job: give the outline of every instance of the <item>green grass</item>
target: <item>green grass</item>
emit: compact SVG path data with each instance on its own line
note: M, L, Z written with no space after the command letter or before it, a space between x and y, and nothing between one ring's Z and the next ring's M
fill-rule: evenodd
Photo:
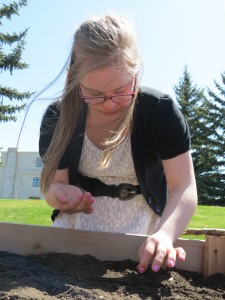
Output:
M7 222L27 224L47 226L50 226L52 222L50 218L53 208L47 205L47 203L43 200L18 200L4 199L0 199L0 222Z
M209 206L203 206L199 205L197 208L196 212L192 219L188 225L188 228L216 228L225 229L225 207ZM201 239L205 239L204 235L198 236L185 236L184 234L183 238Z
M50 217L53 209L47 205L44 200L22 200L0 199L0 222L7 222L27 224L47 226L51 226L51 221ZM188 228L218 228L225 229L225 207L205 206L201 206L199 205L196 212L191 221L188 225ZM200 239L204 239L204 235L198 236L189 236L184 235L183 238Z

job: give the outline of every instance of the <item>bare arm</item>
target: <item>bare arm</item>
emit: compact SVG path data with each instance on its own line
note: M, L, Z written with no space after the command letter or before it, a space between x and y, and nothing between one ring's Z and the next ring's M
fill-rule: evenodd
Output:
M197 203L197 193L195 180L192 160L190 152L187 152L172 159L163 161L164 169L168 186L169 192L167 203L160 222L156 231L162 232L170 237L173 243L177 240L177 239L183 232L193 215L195 211Z
M167 203L160 221L153 235L151 235L139 249L140 263L137 268L141 271L141 273L145 271L151 259L153 259L152 267L153 271L158 271L162 264L165 257L167 257L167 266L171 267L175 266L176 256L182 260L186 259L184 250L180 248L174 249L173 244L182 233L188 224L195 211L197 203L197 194L192 159L189 151L174 158L163 161L163 164L168 186L169 192Z
M78 212L83 212L87 214L91 213L93 210L92 203L93 205L94 200L90 193L87 192L83 194L80 188L69 184L69 172L68 168L61 170L57 170L54 178L49 188L45 194L45 199L48 204L54 208L56 208L63 212L71 214Z

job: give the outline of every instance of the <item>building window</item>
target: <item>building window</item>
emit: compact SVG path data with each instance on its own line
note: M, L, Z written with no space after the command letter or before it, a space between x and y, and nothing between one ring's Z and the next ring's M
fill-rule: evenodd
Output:
M36 159L36 167L43 167L43 162L41 158L39 157L37 158Z
M40 187L40 177L33 177L33 182L32 187Z

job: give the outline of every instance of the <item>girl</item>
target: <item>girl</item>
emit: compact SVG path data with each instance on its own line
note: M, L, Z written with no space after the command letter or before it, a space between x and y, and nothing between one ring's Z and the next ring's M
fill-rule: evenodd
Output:
M169 96L153 89L139 87L139 79L142 64L132 27L126 19L113 15L108 15L91 19L80 25L75 34L64 92L60 100L50 105L45 114L41 125L39 146L44 165L41 180L41 189L48 204L55 209L52 217L54 226L99 231L144 234L149 236L140 247L139 252L140 261L137 268L141 274L145 271L152 259L152 270L158 272L166 256L168 267L174 267L177 257L181 260L185 260L185 251L181 248L174 248L173 244L186 227L195 211L197 200L196 188L190 148L190 139L188 126L177 106Z

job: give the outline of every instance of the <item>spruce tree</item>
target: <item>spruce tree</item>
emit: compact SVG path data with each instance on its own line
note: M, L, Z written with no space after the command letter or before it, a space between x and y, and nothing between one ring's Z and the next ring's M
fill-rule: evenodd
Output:
M220 188L217 192L221 194L221 201L225 206L225 72L221 73L221 78L222 84L220 84L214 79L215 89L215 93L212 89L208 88L208 110L210 111L211 119L212 120L210 124L214 129L214 135L216 142L214 145L214 150L216 154L217 160L217 165L219 169L217 181L220 183Z
M8 72L12 75L15 70L20 70L28 68L28 64L21 61L25 43L25 38L27 34L28 28L23 31L18 33L9 33L4 30L4 33L0 31L0 76L4 76L4 72ZM20 104L24 100L30 98L31 94L30 92L20 92L16 89L12 87L4 86L0 84L0 122L17 121L16 114L25 108L25 104ZM0 8L0 26L4 29L2 20L7 19L11 21L11 17L14 15L19 15L19 11L22 7L27 5L27 0L21 0L15 3L15 1L8 5L2 4Z
M209 101L208 104L211 114L213 117L213 122L216 126L216 130L215 134L219 143L217 145L218 157L220 157L221 165L221 170L222 168L225 172L225 72L223 72L222 74L221 72L221 77L222 85L220 85L215 79L214 81L215 87L217 91L215 93L212 89L208 88Z
M176 95L176 99L184 116L189 124L191 135L192 154L197 184L199 201L200 204L216 204L220 205L224 203L224 175L221 171L222 162L221 157L222 151L219 150L221 142L218 136L218 132L219 126L217 122L215 122L215 114L219 114L215 107L212 107L211 103L207 98L203 89L198 88L196 84L193 84L191 76L186 67L185 68L183 74L179 81L178 85L173 86Z

